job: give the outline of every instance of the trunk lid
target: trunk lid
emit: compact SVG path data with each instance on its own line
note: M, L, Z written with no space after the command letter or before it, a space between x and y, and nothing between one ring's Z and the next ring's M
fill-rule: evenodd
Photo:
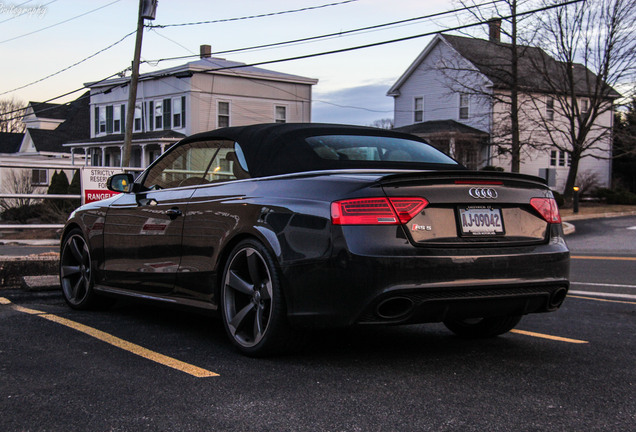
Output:
M447 171L397 174L382 177L378 181L388 199L403 197L420 197L428 201L428 205L402 226L409 241L416 246L463 246L543 243L549 240L550 224L537 208L537 204L548 203L548 211L553 200L553 194L541 178L519 174L466 171Z

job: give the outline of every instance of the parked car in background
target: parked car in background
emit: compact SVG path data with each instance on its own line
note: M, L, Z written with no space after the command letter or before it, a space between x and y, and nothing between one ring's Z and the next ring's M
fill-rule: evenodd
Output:
M286 349L300 329L365 325L441 322L462 337L489 337L512 330L524 314L553 311L560 307L568 292L569 252L563 238L560 215L551 191L540 178L507 173L470 171L416 137L380 129L327 124L266 124L220 129L182 139L138 177L122 173L109 178L109 188L122 194L78 208L70 217L62 235L60 273L63 295L71 308L86 309L115 296L134 297L217 312L233 344L246 355L261 356Z

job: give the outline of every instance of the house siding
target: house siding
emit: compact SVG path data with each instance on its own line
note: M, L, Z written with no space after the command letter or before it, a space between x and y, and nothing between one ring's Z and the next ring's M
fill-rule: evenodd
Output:
M399 89L399 96L394 96L394 115L396 127L406 126L414 123L414 102L416 97L423 97L423 122L437 120L455 120L483 131L490 132L490 102L488 97L475 94L469 95L469 119L459 119L460 95L463 89L456 85L452 85L454 81L462 82L471 87L482 86L486 80L483 75L476 71L468 71L472 66L447 45L438 39L433 48Z

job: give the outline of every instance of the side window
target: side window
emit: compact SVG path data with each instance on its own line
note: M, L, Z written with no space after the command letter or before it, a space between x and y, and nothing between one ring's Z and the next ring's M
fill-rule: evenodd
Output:
M234 142L229 140L213 140L187 143L173 148L167 153L151 168L143 182L143 186L147 189L161 189L205 184L232 180L237 178L233 173L232 159L230 154L234 154L233 150Z

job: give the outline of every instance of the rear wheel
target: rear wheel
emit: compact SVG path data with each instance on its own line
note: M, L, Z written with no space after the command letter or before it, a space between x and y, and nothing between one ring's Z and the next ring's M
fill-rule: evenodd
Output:
M286 310L277 269L270 253L261 243L255 240L245 240L238 244L231 253L225 268L221 289L222 316L225 329L232 342L242 353L252 356L263 356L286 349L292 338L292 331L287 322Z
M493 337L508 332L518 324L521 319L521 315L512 315L512 316L466 319L449 319L444 321L445 326L454 333L461 337L470 338L484 338Z
M74 309L87 309L98 306L107 305L112 300L103 298L94 292L93 287L93 264L89 248L80 229L74 229L67 234L63 241L60 259L60 282L64 298L67 304Z

